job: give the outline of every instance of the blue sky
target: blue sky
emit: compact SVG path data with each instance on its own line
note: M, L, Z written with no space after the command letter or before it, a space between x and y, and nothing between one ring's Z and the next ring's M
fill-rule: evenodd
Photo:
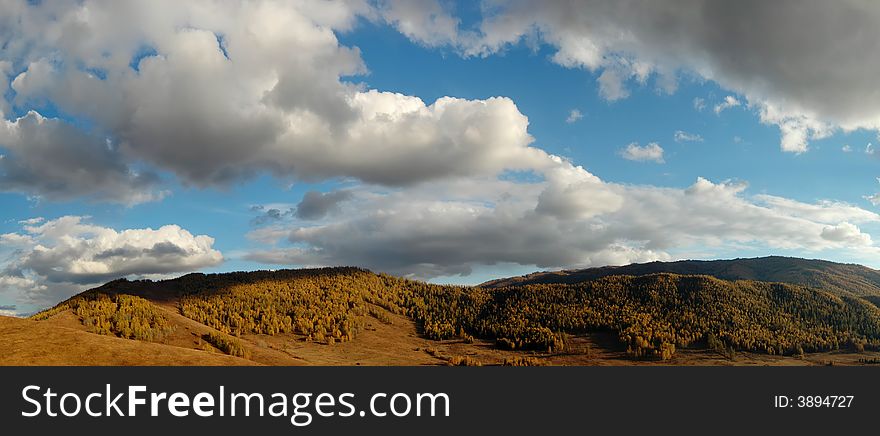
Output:
M428 0L409 4L394 1L302 6L229 2L228 10L212 12L163 2L141 22L137 4L110 9L87 3L13 4L2 14L18 21L0 21L0 86L4 86L0 140L0 304L8 313L27 313L114 276L163 278L197 270L205 272L348 264L439 282L470 283L537 270L684 258L724 258L784 254L880 266L878 214L869 197L879 190L876 158L868 144L877 143L880 106L860 80L878 69L856 52L840 66L844 82L831 75L818 84L813 74L726 62L727 58L772 56L802 67L812 59L793 48L777 54L748 44L699 48L707 21L673 18L680 39L668 38L668 29L633 27L643 13L677 17L674 1L650 11L609 12L602 2L551 5L526 15L527 1L459 5ZM71 19L95 31L93 40L54 38L23 27L36 22L62 33ZM763 38L789 40L805 23L783 22ZM813 57L831 56L834 49L816 45ZM841 90L839 99L823 94L825 88ZM728 97L739 105L715 110ZM223 13L241 14L241 22L226 20ZM92 8L90 19L76 14L79 8ZM811 16L822 26L823 6ZM621 38L615 29L629 29L631 37ZM802 79L806 90L788 89ZM559 17L585 13L570 22ZM853 31L828 27L829 34ZM256 24L264 33L246 33ZM127 27L106 25L127 20Z

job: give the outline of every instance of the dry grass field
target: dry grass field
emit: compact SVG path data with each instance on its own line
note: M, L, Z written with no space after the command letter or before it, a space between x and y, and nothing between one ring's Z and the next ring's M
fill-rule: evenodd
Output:
M112 337L89 333L75 328L63 327L68 322L42 322L0 316L0 346L5 350L0 357L0 365L13 366L178 366L226 366L259 365L255 362L225 355L168 345Z

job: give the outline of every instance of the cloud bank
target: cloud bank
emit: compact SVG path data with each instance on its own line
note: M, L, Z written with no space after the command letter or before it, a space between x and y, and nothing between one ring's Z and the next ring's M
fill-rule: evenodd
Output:
M130 204L163 198L155 173L136 170L144 164L170 173L185 183L201 187L225 186L266 172L286 181L315 181L349 177L369 183L403 186L446 178L490 175L506 169L526 169L541 165L545 153L532 147L526 119L511 100L503 97L475 100L446 97L427 103L416 97L367 89L346 79L368 72L357 48L341 45L335 33L350 30L359 18L391 21L404 30L411 23L393 11L415 8L408 2L391 2L379 10L366 2L189 1L121 2L74 1L33 2L9 0L0 3L1 77L10 88L3 107L29 108L30 112L15 120L9 116L0 132L0 189L59 199L81 196ZM411 28L425 30L418 21Z
M22 225L20 232L0 234L0 254L4 260L0 265L0 293L11 296L18 301L34 304L44 304L68 297L90 285L95 285L121 277L138 277L188 272L220 264L223 260L221 253L213 248L214 239L204 235L196 236L174 224L155 229L129 229L120 231L88 223L86 217L66 216L54 220Z
M854 255L873 256L879 253L869 235L861 231L859 225L880 222L880 215L845 203L826 201L807 203L769 195L746 196L744 183L725 182L715 183L702 178L686 189L625 185L605 182L579 167L555 157L556 167L545 172L541 183L491 179L448 182L402 190L392 190L364 187L352 191L352 198L341 204L338 218L319 223L296 220L256 229L248 236L266 247L250 251L248 259L273 265L361 265L381 271L421 278L469 274L475 266L509 263L547 268L580 267L671 259L683 250L725 249L798 250L813 252L842 249Z

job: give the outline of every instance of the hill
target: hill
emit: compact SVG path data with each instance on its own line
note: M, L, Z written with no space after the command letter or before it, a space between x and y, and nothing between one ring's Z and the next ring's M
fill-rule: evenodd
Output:
M274 365L439 365L465 358L461 344L436 342L422 337L413 319L367 302L370 292L381 293L385 286L380 276L358 268L327 268L323 269L242 272L219 274L190 274L176 279L157 281L120 279L82 293L30 318L44 329L76 330L90 337L115 337L124 343L141 342L198 352L208 356L232 355L251 364ZM69 348L55 347L56 358L46 360L46 364L54 364L57 360L77 362L78 356L64 356L78 353L75 340L70 340ZM28 354L31 343L23 341L11 342L12 337L0 335L0 348L16 348ZM504 358L499 351L487 347L475 353L485 361L501 363ZM0 364L20 364L6 355L0 355Z
M518 277L499 279L487 282L479 286L493 288L534 284L563 283L575 283L593 280L612 275L625 275L640 276L649 274L666 273L689 275L706 275L725 280L746 280L787 283L811 287L843 295L854 295L880 298L880 271L854 264L844 264L827 261L775 256L770 257L705 261L689 260L670 262L657 262L550 272L540 272Z
M0 347L14 350L13 356L30 356L33 362L79 362L83 355L78 344L87 338L108 347L121 346L120 357L130 347L151 347L185 365L188 358L270 365L473 365L769 364L874 363L880 354L880 309L845 288L823 289L796 284L746 280L727 280L708 275L657 273L638 275L603 274L609 272L648 271L644 265L590 270L590 274L532 275L542 279L563 277L573 283L529 283L525 280L511 281L516 285L501 287L499 282L483 287L434 285L354 268L331 268L188 275L167 281L117 280L74 297L32 317L16 335L0 334ZM837 277L837 284L868 279L836 276L838 263L820 271L811 260L796 264L810 266L797 270L785 257L749 261L735 260L723 265L698 263L694 270L759 277L807 277L819 271L822 278ZM59 337L54 347L23 341L21 335ZM98 350L93 359L120 362ZM0 356L0 364L11 364L8 356ZM141 364L163 364L146 358Z

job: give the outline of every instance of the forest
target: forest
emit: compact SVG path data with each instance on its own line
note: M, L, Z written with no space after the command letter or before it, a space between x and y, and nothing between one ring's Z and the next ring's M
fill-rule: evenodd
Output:
M567 335L599 331L614 331L631 356L667 359L673 356L677 347L709 347L721 350L744 350L772 354L791 355L848 348L858 351L880 349L880 309L864 300L788 284L745 281L725 281L706 276L683 276L669 273L643 276L610 276L580 284L551 284L491 289L475 288L447 288L412 283L405 280L386 277L388 293L394 296L395 304L423 325L426 336L436 339L447 339L463 333L496 340L500 347L551 351L564 349Z

